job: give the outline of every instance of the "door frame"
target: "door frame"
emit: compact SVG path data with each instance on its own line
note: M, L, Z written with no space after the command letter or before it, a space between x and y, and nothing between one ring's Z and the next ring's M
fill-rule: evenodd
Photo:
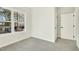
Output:
M79 8L77 7L75 8L76 16L76 44L79 49L79 32L78 34L79 30Z
M61 17L63 15L67 15L65 16L70 15L71 15L72 19L72 29L73 27L72 32L72 36L71 37L73 38L67 40L74 40L75 37L74 32L75 25L74 22L74 15L75 17L74 13L64 13L66 14L61 14ZM61 26L62 22L60 25L60 34L62 35L62 31L61 30L62 30ZM68 39L66 38L62 38L64 37L60 36L61 39ZM62 21L61 18L60 21Z
M60 19L61 15L60 17L61 14L58 13L58 7L57 10L57 17L56 15L57 20L54 22L57 22L55 25L58 26L54 28L56 29L57 28L56 32L57 34L54 34L58 37L57 38L56 40L62 38L60 37L61 35L60 31L61 32L60 30L59 34L58 32L60 29L59 30L60 26L58 22L58 21L62 22L61 21L61 17ZM74 33L76 33L76 30L74 29L75 27L74 26L76 26L77 28L76 21L76 13L74 9L73 16L73 27L74 27L73 30L73 40L76 40L76 34L74 38ZM75 19L75 23L74 21Z

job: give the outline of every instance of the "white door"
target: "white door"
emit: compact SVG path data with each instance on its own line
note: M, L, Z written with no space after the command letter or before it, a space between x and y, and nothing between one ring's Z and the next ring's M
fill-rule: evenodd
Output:
M61 38L65 39L69 39L73 40L73 14L69 13L71 14L62 14L61 17L61 28L60 26L61 30Z

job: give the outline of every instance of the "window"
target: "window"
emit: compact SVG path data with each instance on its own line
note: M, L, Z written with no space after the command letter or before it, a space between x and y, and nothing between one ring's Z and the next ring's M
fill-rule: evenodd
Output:
M10 10L6 9L0 7L0 34L5 33L11 33L11 29L15 29L13 30L16 32L24 31L24 14L23 13L15 12L15 10L13 15L12 15ZM12 25L11 26L11 21L12 23L11 19L11 16L13 16L12 20L13 20L14 21L14 25ZM13 26L15 27L13 28L12 26Z
M14 28L15 32L20 31L24 31L24 14L16 12L14 12Z
M10 33L11 31L11 11L0 7L0 34L5 33Z

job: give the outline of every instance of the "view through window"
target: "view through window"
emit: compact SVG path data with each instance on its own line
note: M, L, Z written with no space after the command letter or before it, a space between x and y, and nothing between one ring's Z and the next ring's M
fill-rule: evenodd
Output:
M14 30L17 31L24 31L24 14L18 13L19 12L14 12Z
M11 31L11 11L0 7L0 34L3 33L10 33Z
M11 28L12 30L11 25L12 27L11 22L11 11L7 9L5 9L1 7L0 8L0 34L5 33L11 33ZM15 11L13 15L14 25L14 31L16 32L19 31L17 32L24 31L24 14L22 13L16 12Z

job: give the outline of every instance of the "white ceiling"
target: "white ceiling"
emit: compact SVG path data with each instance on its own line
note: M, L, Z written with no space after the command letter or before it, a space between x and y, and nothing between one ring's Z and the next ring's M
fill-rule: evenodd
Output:
M9 9L18 10L19 11L23 11L23 12L28 10L30 8L28 7L6 7Z

